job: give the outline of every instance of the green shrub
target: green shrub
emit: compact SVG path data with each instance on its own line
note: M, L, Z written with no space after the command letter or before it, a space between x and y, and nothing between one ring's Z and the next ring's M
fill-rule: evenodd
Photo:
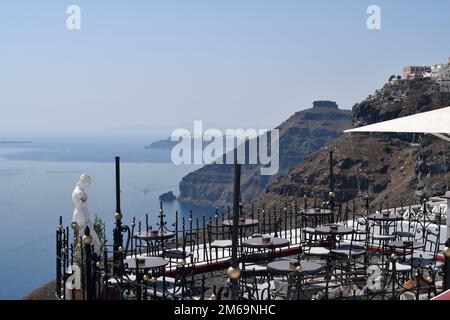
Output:
M98 236L100 241L100 252L103 252L106 241L106 235L105 224L101 218L97 215L95 215L93 224L94 230Z

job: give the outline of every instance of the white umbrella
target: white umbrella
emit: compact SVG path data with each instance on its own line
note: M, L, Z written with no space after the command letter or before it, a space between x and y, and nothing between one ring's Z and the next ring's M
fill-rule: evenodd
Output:
M431 111L420 113L396 119L373 124L365 126L344 131L345 133L364 132L404 133L416 133L431 134L450 142L450 107L447 107ZM445 198L447 198L447 237L450 238L450 192L447 192Z
M379 132L402 133L419 133L432 134L448 141L450 141L450 107L444 108L422 113L387 121L369 125L344 131L345 133L358 132Z

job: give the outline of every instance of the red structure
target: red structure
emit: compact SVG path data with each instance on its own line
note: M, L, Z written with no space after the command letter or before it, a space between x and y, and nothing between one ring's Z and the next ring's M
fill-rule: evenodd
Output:
M431 67L429 66L407 66L403 68L403 79L416 79L421 78L427 73L431 73Z
M432 300L437 301L450 301L450 290L448 291L447 291L439 295L432 299Z

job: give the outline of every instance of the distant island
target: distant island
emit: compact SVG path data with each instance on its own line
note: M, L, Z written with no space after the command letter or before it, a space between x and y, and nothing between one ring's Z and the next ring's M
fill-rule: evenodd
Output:
M176 200L176 196L174 195L173 191L170 191L160 195L159 198L160 202L171 202Z
M169 137L169 138L156 141L144 147L146 149L148 149L169 150L176 146L180 141L179 140L173 141L172 142L171 137ZM202 141L203 147L204 147L210 143L206 141ZM193 141L192 140L195 138L191 137L191 141L191 145L193 145ZM225 141L226 137L224 137L223 143L225 143Z
M0 139L0 144L30 144L33 142L31 141L1 141Z
M172 149L177 143L178 145L178 141L171 141L171 140L170 136L169 138L161 140L156 141L147 146L145 146L145 149L154 149L165 150Z

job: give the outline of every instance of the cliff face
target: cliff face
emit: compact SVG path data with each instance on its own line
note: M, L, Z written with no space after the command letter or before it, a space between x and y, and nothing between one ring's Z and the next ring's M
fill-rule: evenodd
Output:
M436 196L445 193L449 179L450 163L447 158L450 150L448 143L432 136L405 134L378 134L354 133L342 136L332 141L328 145L314 153L298 164L284 177L270 185L267 192L258 200L267 203L280 203L308 195L315 195L328 200L330 174L329 173L329 151L334 150L334 175L337 201L347 201L357 199L368 192L375 203L388 202L393 205L404 203L413 203L417 196ZM450 106L450 94L440 92L439 87L430 78L411 81L402 80L385 86L362 102L355 105L353 109L353 126L360 126L440 108Z
M417 113L429 111L435 109L449 106L448 93L441 92L439 85L435 83L431 78L412 80L399 80L392 84L386 84L382 89L378 90L372 95L360 103L356 104L353 108L353 126L356 127L405 116Z
M304 157L321 148L331 140L341 135L342 131L351 127L351 111L339 109L336 103L327 101L317 101L311 109L298 112L276 128L280 129L280 168L277 176L261 176L259 165L244 165L242 169L242 182L241 189L244 200L248 202L265 193L268 185L272 182L287 174L292 167L302 161ZM211 206L229 206L232 200L234 170L232 165L222 165L210 164L184 177L180 183L180 201Z

